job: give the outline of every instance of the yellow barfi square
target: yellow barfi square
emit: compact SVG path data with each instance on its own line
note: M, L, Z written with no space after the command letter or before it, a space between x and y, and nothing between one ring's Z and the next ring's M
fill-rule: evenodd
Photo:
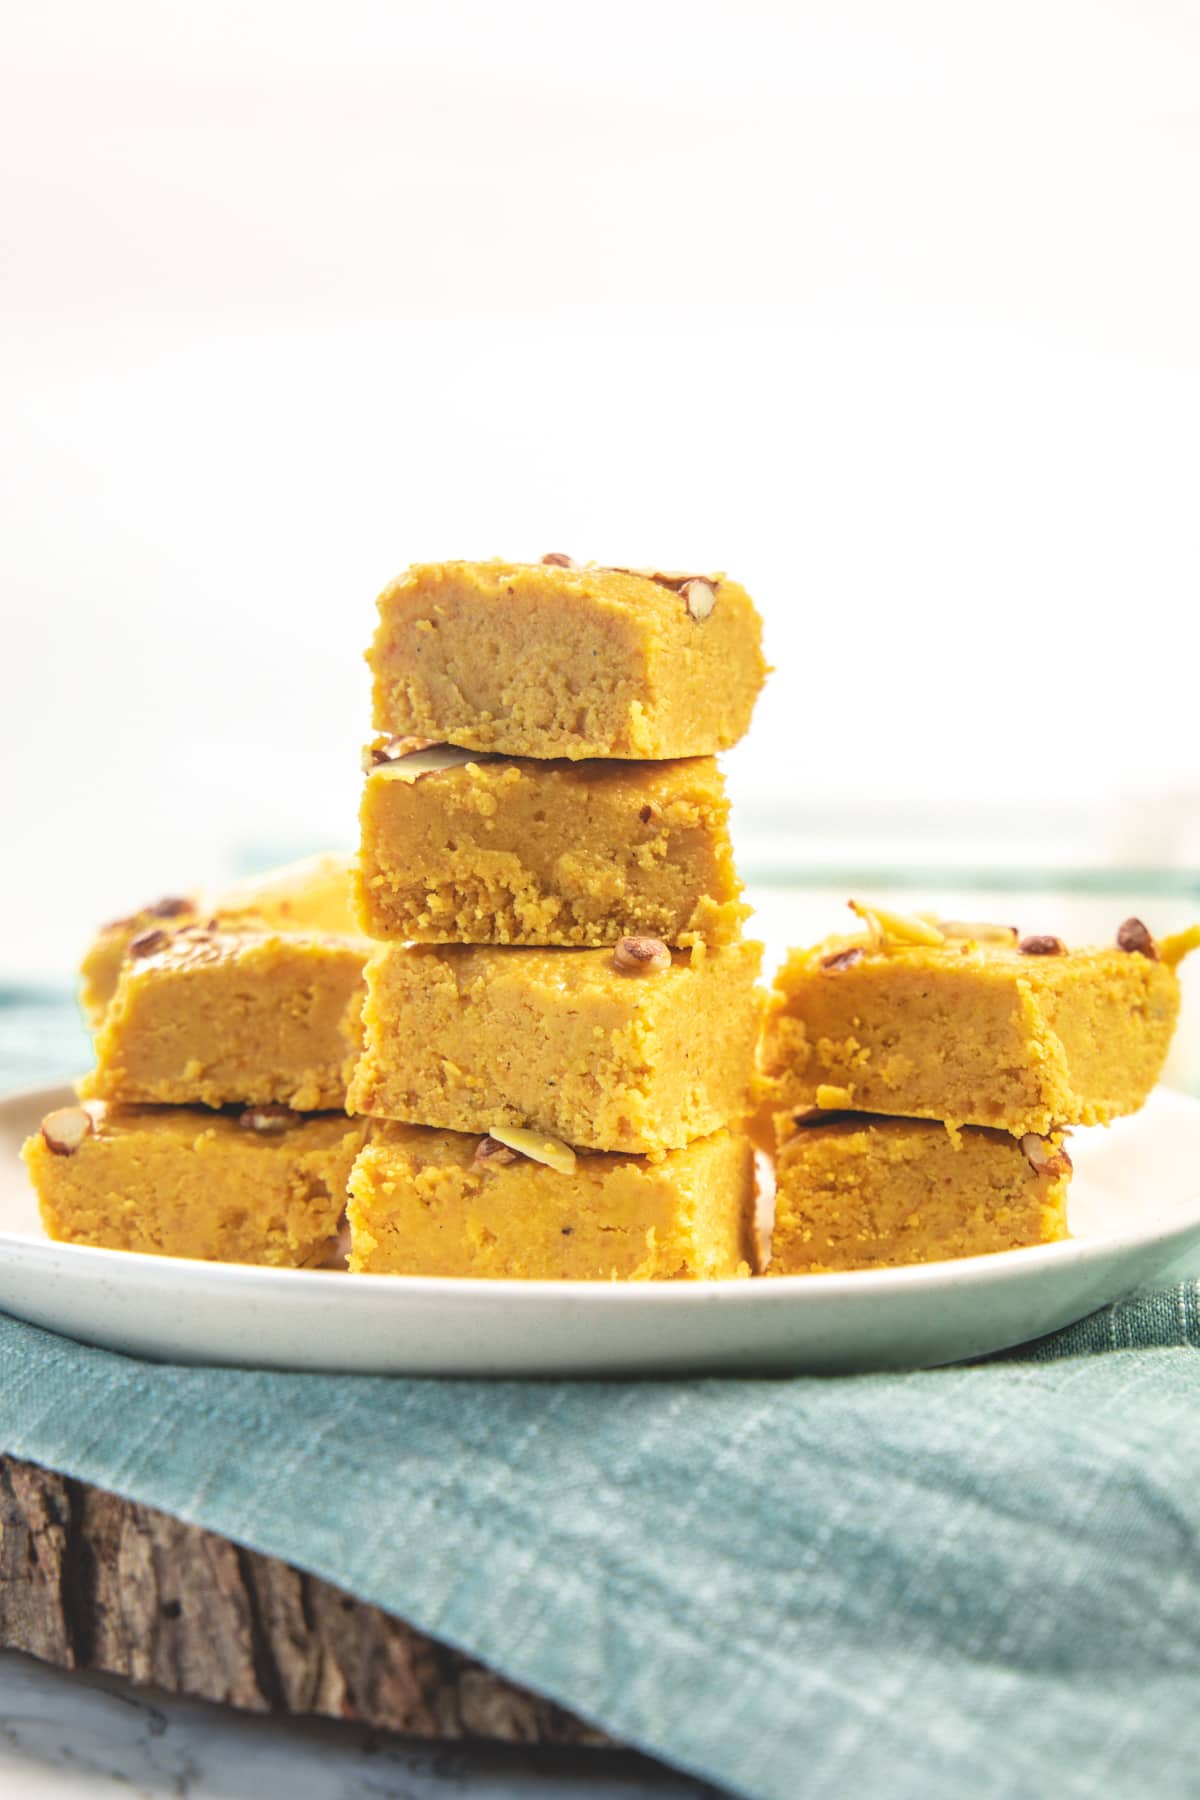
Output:
M570 1170L551 1168L475 1136L393 1124L377 1125L351 1176L349 1211L352 1272L521 1279L608 1280L727 1278L748 1275L753 1265L754 1168L752 1147L744 1134L725 1131L654 1158L581 1152Z
M430 564L412 567L379 597L379 627L368 659L374 678L374 724L381 732L521 756L667 758L713 754L736 743L746 730L766 672L761 649L761 621L746 591L726 576L492 561Z
M759 1007L756 979L763 947L746 941L697 955L656 946L641 966L625 956L630 939L611 949L524 949L460 946L391 946L378 950L368 963L363 1056L351 1087L349 1105L355 1112L479 1134L500 1126L531 1126L579 1147L639 1153L679 1147L739 1119L746 1109Z
M581 946L615 944L623 935L654 935L671 945L734 940L749 909L743 905L728 832L728 804L719 767L711 757L655 762L504 759L448 747L416 748L407 740L378 745L362 801L361 918L363 929L376 939L491 944Z
M1071 1166L1059 1134L1020 1140L999 1131L970 1127L952 1135L938 1122L843 1115L800 1126L781 1148L776 1167L776 1208L768 1275L879 1268L973 1256L1056 1241L1066 1236L1066 1199Z
M282 1108L247 1109L230 1114L179 1107L109 1106L94 1103L53 1113L22 1150L39 1198L42 1221L50 1238L86 1245L177 1257L291 1267L318 1266L335 1256L351 1167L366 1135L366 1123L338 1115L294 1116Z
M79 1083L79 1093L86 1098L176 1105L279 1102L302 1112L343 1107L360 1046L365 941L306 933L211 930L194 927L134 942L95 1040L96 1068Z
M1055 937L1025 937L996 926L931 926L941 941L926 944L850 935L792 952L778 974L767 1008L760 1054L760 1097L773 1113L823 1106L992 1126L1016 1134L1048 1131L1057 1125L1103 1123L1141 1106L1161 1073L1178 1014L1179 978L1166 954L1161 959L1146 933L1147 948L1067 948Z
M98 1030L115 990L131 944L153 932L169 933L210 922L218 928L302 931L354 936L359 928L353 903L357 858L329 851L236 883L213 895L192 894L164 897L100 928L82 961L80 1001L91 1030Z

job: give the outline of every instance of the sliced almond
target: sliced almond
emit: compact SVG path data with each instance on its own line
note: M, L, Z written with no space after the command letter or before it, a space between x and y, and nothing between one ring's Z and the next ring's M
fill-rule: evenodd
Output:
M136 959L153 954L166 946L170 940L169 935L163 928L154 928L136 935L128 944L128 954L131 958Z
M70 1155L75 1153L87 1137L92 1134L94 1127L92 1117L82 1106L68 1106L51 1112L42 1120L41 1135L48 1149L55 1155Z
M542 556L541 561L543 565L572 569L577 566L572 558L563 553L551 552Z
M834 973L852 966L863 958L864 952L862 945L853 945L821 957L820 965L823 970Z
M576 1157L573 1149L561 1141L547 1134L526 1128L510 1127L494 1127L489 1134L495 1141L529 1159L549 1167L564 1175L571 1175L575 1171Z
M1022 1136L1019 1147L1036 1174L1057 1177L1070 1174L1073 1167L1071 1159L1065 1148L1037 1134L1032 1133Z
M1033 956L1054 956L1067 954L1066 946L1062 940L1056 936L1048 934L1026 936L1019 941L1019 949L1022 954Z
M945 939L970 940L981 943L995 943L1015 946L1019 936L1018 927L980 921L940 920L938 923Z
M706 578L696 577L684 583L680 590L691 617L699 623L707 620L715 608L717 597L717 587Z
M654 582L675 592L680 592L685 583L695 578L693 572L681 571L665 571L643 566L627 566L611 565L610 572L623 573Z
M379 767L385 767L399 779L407 783L413 783L425 776L468 764L496 760L492 755L445 744L434 744L418 739L391 739L391 746L407 745L407 748L388 749L384 754L377 756L374 745L364 754L373 760L363 765L368 773Z
M848 903L862 921L867 932L867 947L872 951L883 951L886 941L882 924L873 910L852 901Z
M374 739L362 752L361 764L364 772L369 773L375 768L387 765L436 746L436 740L415 736L381 736Z
M873 905L869 906L852 899L848 903L851 910L864 921L879 946L886 949L889 944L905 944L935 947L942 945L945 940L943 931L937 926L915 914L902 914Z
M1158 940L1159 959L1168 966L1174 968L1189 953L1200 947L1200 924L1195 924L1181 931Z
M243 1129L262 1135L276 1135L288 1130L301 1122L304 1115L281 1103L269 1103L244 1109L238 1116L237 1123Z
M697 595L695 604L702 609L707 603L707 611L693 612L693 617L706 617L711 613L720 584L716 578L698 572L662 570L650 567L632 567L612 565L608 572L628 574L652 582L684 597L690 612L694 604L687 591L693 583L710 591L712 601L706 602L703 596Z
M189 896L164 896L144 909L147 916L159 918L173 918L195 913L197 909L197 901Z

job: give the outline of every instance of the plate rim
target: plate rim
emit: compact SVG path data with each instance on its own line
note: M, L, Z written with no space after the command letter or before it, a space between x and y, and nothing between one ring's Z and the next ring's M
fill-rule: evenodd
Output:
M1200 1178L1183 1203L1184 1214L1152 1229L1134 1228L1096 1238L1069 1237L1058 1242L889 1268L686 1281L550 1280L357 1273L350 1292L378 1301L385 1293L397 1302L416 1295L459 1306L486 1297L496 1303L548 1309L586 1297L586 1304L620 1309L653 1303L666 1306L783 1307L805 1295L824 1299L864 1297L890 1289L943 1291L973 1281L990 1288L1021 1275L1098 1262L1140 1250L1165 1248L1200 1233ZM272 1297L289 1293L313 1296L346 1290L345 1271L300 1269L166 1256L29 1237L0 1229L0 1253L16 1253L27 1263L72 1267L94 1279L114 1266L163 1284L174 1273L188 1289L215 1283L262 1289ZM51 1108L72 1098L74 1089L62 1082L0 1093L0 1114L22 1106ZM1200 1112L1200 1097L1161 1085L1153 1091Z

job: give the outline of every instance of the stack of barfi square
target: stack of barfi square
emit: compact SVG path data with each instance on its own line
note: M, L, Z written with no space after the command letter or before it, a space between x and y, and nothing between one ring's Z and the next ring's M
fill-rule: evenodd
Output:
M179 1256L291 1266L317 1265L336 1253L351 1166L366 1137L366 1124L346 1113L347 1086L360 1050L363 967L368 950L351 913L351 859L325 855L211 897L172 896L102 929L84 960L82 1000L94 1034L96 1066L77 1086L82 1104L52 1113L24 1149L49 1235L81 1243Z
M415 567L384 593L372 651L377 739L367 754L360 865L361 925L382 944L367 964L363 1055L350 1089L350 1108L377 1121L351 1179L351 1269L376 1272L593 1279L737 1275L753 1263L753 1148L743 1125L757 1029L760 947L741 937L745 912L728 836L728 806L715 754L743 734L764 676L759 617L744 590L724 577L578 566L557 554L535 565L450 563Z
M1110 947L1069 950L1057 936L1021 936L1014 927L900 915L851 903L863 922L862 931L792 952L777 976L765 1015L759 1054L758 1096L773 1125L777 1150L776 1211L770 1274L878 1267L979 1254L1058 1240L1066 1234L1066 1197L1071 1168L1063 1137L1069 1126L1103 1123L1141 1107L1162 1071L1180 1005L1176 963L1194 944L1194 933L1156 943L1140 920L1126 920Z

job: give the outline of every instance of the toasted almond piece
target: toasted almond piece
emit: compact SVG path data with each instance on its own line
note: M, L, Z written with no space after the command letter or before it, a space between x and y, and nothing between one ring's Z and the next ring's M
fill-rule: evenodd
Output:
M1200 924L1195 924L1181 931L1158 940L1159 960L1173 968L1190 952L1200 947Z
M683 584L679 591L684 599L689 614L696 622L702 622L708 619L714 610L717 599L717 589L715 584L703 577L694 577Z
M1015 946L1020 935L1017 927L982 921L942 920L938 924L946 939L964 939L982 943L1000 943Z
M377 767L384 766L438 746L435 740L416 736L381 736L374 739L362 752L361 763L364 772L369 774Z
M870 1117L843 1107L822 1108L816 1106L795 1112L792 1116L792 1133L786 1138L781 1138L777 1147L780 1152L790 1144L794 1144L808 1133L822 1128L847 1123L864 1122Z
M262 1105L246 1108L238 1116L237 1122L240 1128L262 1135L275 1135L286 1131L302 1121L303 1115L282 1103L267 1103Z
M476 1165L482 1167L495 1167L510 1164L516 1160L518 1153L490 1134L483 1137L477 1146L473 1160Z
M375 767L383 767L400 780L410 784L426 776L469 764L496 760L495 755L444 744L430 744L420 739L392 740L397 744L406 744L410 747L379 758L366 769L369 774Z
M159 918L173 918L193 913L197 911L197 902L193 897L171 895L162 898L144 909L147 916Z
M1126 952L1140 954L1152 960L1158 960L1158 951L1151 933L1141 920L1135 917L1131 917L1122 922L1116 934L1117 947Z
M571 569L577 566L573 559L564 553L552 552L542 556L541 560L542 564L552 566Z
M167 932L161 928L154 928L136 935L128 944L128 955L132 958L136 959L153 954L167 945L170 940Z
M41 1135L48 1149L55 1155L70 1155L75 1153L84 1141L94 1130L93 1120L85 1108L78 1106L69 1106L52 1111L44 1118L41 1125Z
M883 951L886 941L883 926L873 909L850 902L849 903L864 924L867 935L867 948L874 952Z
M100 927L101 932L127 930L148 918L172 919L195 913L199 903L194 897L171 895L162 898L141 908L136 913L109 921Z
M1019 949L1022 954L1039 956L1062 955L1067 953L1065 943L1056 936L1049 934L1027 936L1019 941Z
M674 571L657 569L652 567L636 567L609 565L609 572L628 574L654 583L682 595L691 582L700 582L712 589L715 603L715 596L720 584L718 577L694 571Z
M610 565L610 572L623 573L656 583L679 593L685 583L694 578L693 572L683 571L666 571L644 566L630 566Z
M869 906L852 899L847 904L867 925L869 930L880 933L883 948L891 944L911 944L936 947L944 943L944 933L939 927L916 915L896 913L873 905Z
M1048 1139L1036 1134L1030 1133L1021 1137L1020 1147L1027 1160L1036 1173L1057 1177L1071 1173L1073 1166L1070 1156L1063 1145L1056 1146Z
M500 1144L531 1160L545 1165L564 1175L574 1174L577 1157L573 1149L559 1140L547 1134L526 1128L512 1127L497 1127L492 1129L489 1135Z
M852 966L863 958L864 950L861 945L853 945L822 957L820 966L825 971L836 972Z
M662 940L648 936L627 936L620 939L613 950L612 967L623 974L644 975L666 973L672 966L671 951Z

